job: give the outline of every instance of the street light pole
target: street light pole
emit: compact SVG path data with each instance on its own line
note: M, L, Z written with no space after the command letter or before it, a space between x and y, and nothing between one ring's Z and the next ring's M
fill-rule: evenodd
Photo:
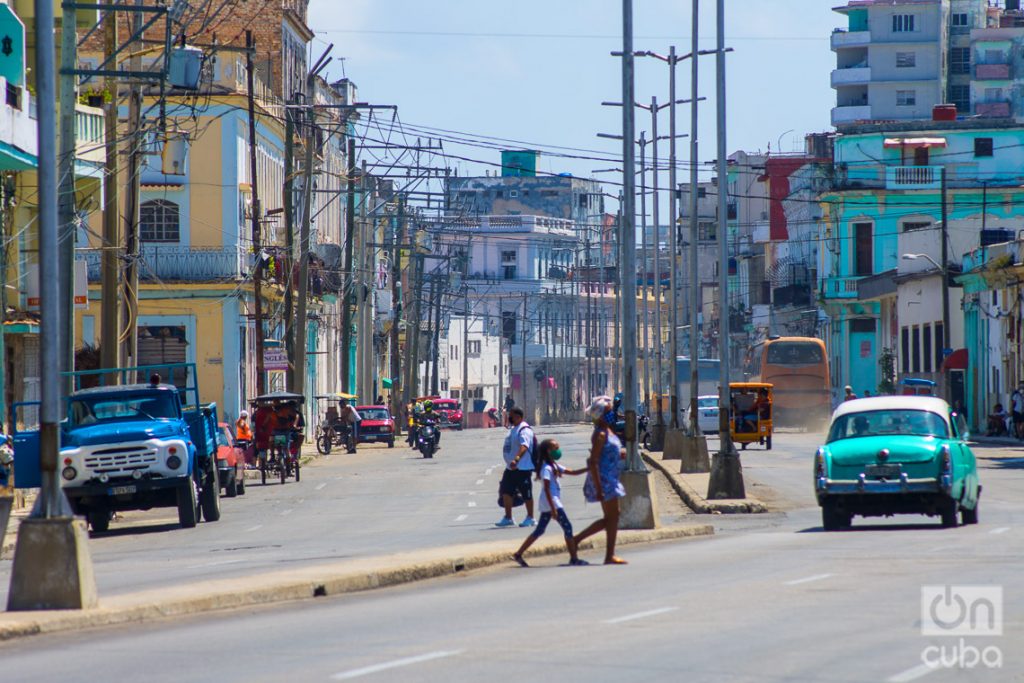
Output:
M693 437L701 437L699 422L696 418L699 392L699 339L698 320L700 308L700 288L698 268L698 250L699 232L697 187L698 183L698 56L699 0L692 0L691 59L690 146L690 187L689 204L690 214L689 277L690 283L689 302L690 345L690 416L689 435Z

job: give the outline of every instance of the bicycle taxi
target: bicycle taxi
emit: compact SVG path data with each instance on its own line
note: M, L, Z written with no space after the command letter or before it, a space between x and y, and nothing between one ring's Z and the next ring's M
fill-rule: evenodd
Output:
M730 435L734 443L740 444L742 449L746 449L748 444L753 443L763 444L768 451L772 449L773 420L772 411L774 392L774 386L769 383L737 382L729 384L730 392Z
M296 482L300 481L300 465L299 458L302 439L302 423L301 412L297 407L304 403L304 395L283 391L278 391L261 395L251 400L254 432L259 470L262 484L266 484L268 474L279 477L280 483L284 484L289 476L294 476Z
M345 446L350 454L355 452L354 434L351 425L343 422L340 416L341 408L340 404L343 399L353 404L357 397L353 394L343 393L333 393L331 394L314 396L314 411L318 418L315 434L315 438L318 452L322 455L328 455L334 446Z

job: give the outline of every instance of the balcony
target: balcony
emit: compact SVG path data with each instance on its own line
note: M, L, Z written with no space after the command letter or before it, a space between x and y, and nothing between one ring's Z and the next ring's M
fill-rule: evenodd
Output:
M862 278L856 277L831 277L823 279L823 296L827 299L857 299L859 295L858 290L858 281Z
M974 112L976 116L983 118L1009 118L1011 115L1011 105L1009 101L999 101L995 102L979 102L975 103Z
M848 31L844 29L835 29L831 35L831 50L834 51L845 48L864 47L870 44L871 40L871 36L870 31Z
M831 71L831 86L834 88L850 85L867 85L871 80L872 72L870 67L866 66L859 67L841 68Z
M975 80L1011 80L1011 64L977 64L975 68Z
M37 146L37 126L34 113L35 107L34 100L25 89L5 87L6 81L0 78L0 83L7 92L6 101L0 101L0 141L18 150L4 154L3 162L0 168L16 170L21 170L36 166ZM0 91L1 98L4 91Z
M872 109L870 105L864 104L860 105L842 105L832 108L831 113L831 121L833 125L871 120L872 116Z
M248 270L252 257L246 250L240 247L197 247L143 243L139 276L141 282L210 282L241 279ZM89 251L84 254L88 265L88 278L90 282L99 282L101 255L99 251Z
M891 166L886 168L886 189L893 190L939 189L941 185L941 166Z
M75 124L76 134L76 150L75 154L78 161L84 161L99 165L104 164L106 159L105 148L105 126L104 113L102 109L76 104Z

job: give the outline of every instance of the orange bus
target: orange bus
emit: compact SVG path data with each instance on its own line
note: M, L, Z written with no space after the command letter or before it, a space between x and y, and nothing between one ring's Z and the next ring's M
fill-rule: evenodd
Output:
M810 337L782 337L774 336L752 347L748 362L749 381L774 384L774 420L776 426L816 427L827 425L831 412L830 374L826 349L822 340Z

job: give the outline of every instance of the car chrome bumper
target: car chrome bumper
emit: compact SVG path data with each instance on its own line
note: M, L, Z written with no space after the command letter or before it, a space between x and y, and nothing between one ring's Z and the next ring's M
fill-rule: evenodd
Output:
M863 473L855 480L832 480L820 476L816 481L816 490L818 494L855 494L930 493L949 493L952 488L952 483L949 475L943 475L939 478L909 479L904 472L897 481L878 480L868 480Z

